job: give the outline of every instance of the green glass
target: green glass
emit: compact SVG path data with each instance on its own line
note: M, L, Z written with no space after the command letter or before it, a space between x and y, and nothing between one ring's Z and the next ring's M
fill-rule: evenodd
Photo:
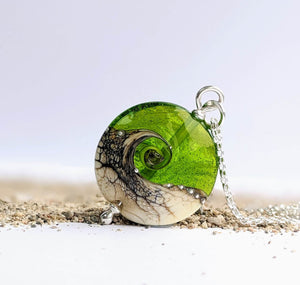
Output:
M160 102L150 102L137 105L125 111L116 118L110 125L111 128L118 130L149 130L159 135L147 138L137 146L134 155L134 164L142 177L154 183L179 185L199 189L209 195L214 187L218 169L218 162L215 145L203 122L196 118L184 108L175 104Z

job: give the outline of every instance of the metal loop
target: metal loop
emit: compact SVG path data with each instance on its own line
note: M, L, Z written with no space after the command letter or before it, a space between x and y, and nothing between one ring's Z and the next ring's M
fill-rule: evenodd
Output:
M217 122L218 126L222 126L221 125L223 121L225 116L225 112L223 106L217 101L213 100L209 100L202 106L201 110L205 122L210 128L212 124L212 121L208 122L205 120L206 114L206 113L211 111L218 110L219 112L220 117L218 121Z
M224 102L224 96L222 91L218 88L214 86L206 86L202 88L197 92L196 99L196 103L197 109L202 109L202 106L201 99L204 93L211 92L213 92L217 94L218 96L218 103L221 104Z

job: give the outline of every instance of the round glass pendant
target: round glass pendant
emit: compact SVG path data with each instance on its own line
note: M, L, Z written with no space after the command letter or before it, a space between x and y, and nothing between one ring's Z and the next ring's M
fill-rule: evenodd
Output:
M184 219L198 210L203 202L210 194L215 183L218 169L218 162L215 145L204 123L195 117L184 108L174 104L161 102L150 102L135 106L123 112L111 123L101 138L97 148L95 163L95 169L98 185L104 196L108 201L117 206L123 216L132 221L147 225L164 225L171 224Z

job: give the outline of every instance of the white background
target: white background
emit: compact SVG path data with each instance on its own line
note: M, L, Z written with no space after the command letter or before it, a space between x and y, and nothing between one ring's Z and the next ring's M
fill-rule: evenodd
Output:
M254 191L272 195L299 194L299 128L298 124L300 47L299 1L73 1L0 1L0 94L1 98L0 127L0 175L5 176L27 176L36 178L84 181L94 181L93 166L93 157L98 140L109 123L121 112L131 106L146 101L164 101L176 103L192 111L195 107L194 96L203 85L216 85L224 91L227 119L224 126L225 151L234 192Z
M300 235L288 233L283 235L276 235L266 234L262 231L254 234L247 232L238 233L224 230L202 229L148 228L129 226L93 226L72 223L58 226L61 231L44 226L40 228L26 230L18 229L0 229L1 242L0 247L0 263L2 284L14 284L47 285L60 284L75 285L79 284L134 285L162 285L169 284L180 285L184 284L191 285L203 284L208 285L228 284L232 285L275 284L298 284L299 277Z

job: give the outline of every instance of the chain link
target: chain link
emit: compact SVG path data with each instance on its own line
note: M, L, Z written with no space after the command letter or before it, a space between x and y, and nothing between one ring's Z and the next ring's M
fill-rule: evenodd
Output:
M217 153L219 160L219 172L220 178L225 196L228 206L234 215L242 225L255 225L278 224L300 224L300 202L296 204L292 205L279 205L273 206L271 205L266 208L253 209L248 211L246 215L243 215L237 206L233 198L233 195L229 187L228 180L224 158L224 153L222 145L222 141L221 128L219 124L217 119L212 118L210 124L210 131L215 144L216 144Z

